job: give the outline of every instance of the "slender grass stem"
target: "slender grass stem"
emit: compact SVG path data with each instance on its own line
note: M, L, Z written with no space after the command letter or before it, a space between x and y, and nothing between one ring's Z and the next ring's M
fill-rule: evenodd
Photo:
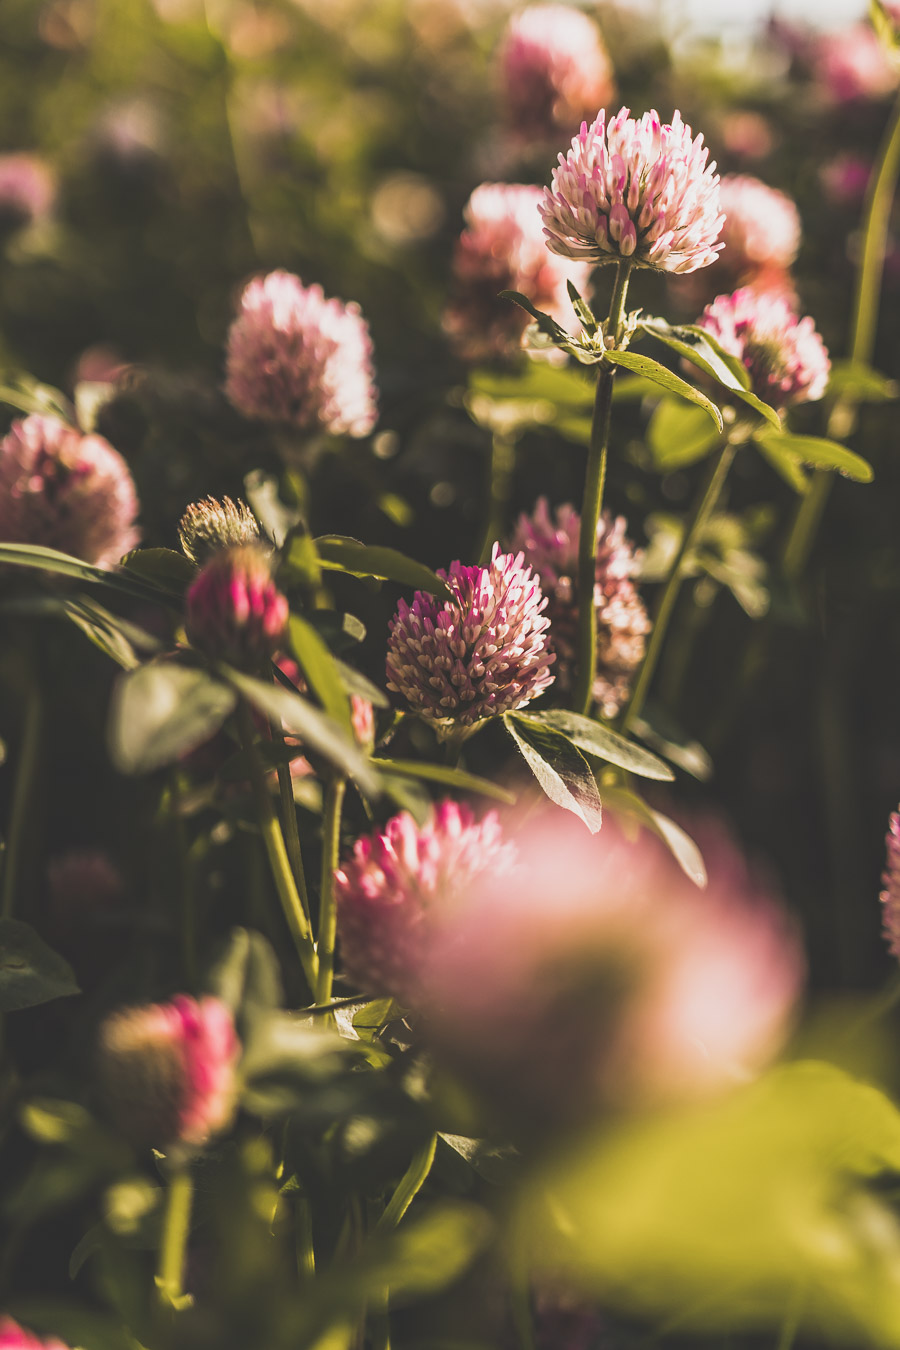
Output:
M345 779L335 774L327 784L323 820L323 847L318 938L316 946L318 961L318 974L315 986L315 1001L318 1006L330 1002L332 990L337 919L334 886L334 875L339 859L341 814L346 785Z
M37 678L31 678L27 688L22 739L19 755L4 859L2 899L0 903L0 917L11 918L14 912L19 876L24 837L30 817L38 771L44 718L42 696Z
M193 1184L189 1165L181 1164L172 1173L167 1190L160 1243L156 1281L158 1300L166 1307L178 1307L183 1301L183 1281L185 1257L189 1233L193 1196Z
M407 1170L399 1183L376 1226L377 1231L391 1230L399 1224L429 1175L434 1160L437 1143L437 1134L432 1134L413 1157Z
M298 827L296 806L293 794L293 786L289 764L279 759L277 771L282 818L284 823L285 839L288 855L301 903L307 922L311 926L311 915ZM273 741L284 747L284 736L280 726L272 722L271 727Z

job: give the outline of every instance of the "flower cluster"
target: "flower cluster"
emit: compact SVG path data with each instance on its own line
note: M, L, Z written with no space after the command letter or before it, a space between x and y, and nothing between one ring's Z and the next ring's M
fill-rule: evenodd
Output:
M213 555L187 591L185 627L191 643L213 660L224 660L242 669L255 670L278 649L283 639L289 616L289 603L273 581L271 553L259 545L245 545L226 549Z
M571 314L567 291L567 280L583 291L589 277L589 266L552 255L546 247L538 210L542 195L541 189L529 185L484 183L474 190L464 211L466 225L456 245L453 262L454 290L442 322L460 356L467 361L486 361L511 355L519 348L529 318L519 307L499 298L499 292L512 289L524 293L538 309L548 313L564 327Z
M534 5L513 16L509 23L497 57L506 119L517 139L529 142L549 139L558 134L570 134L582 120L614 96L614 84L610 60L595 24L583 13L566 5Z
M883 888L880 895L882 909L884 933L892 954L900 959L900 811L891 814L886 842L887 852L886 869L882 878Z
M282 270L251 281L242 294L240 313L233 323L228 336L226 394L236 408L248 416L291 425L303 431L321 430L335 435L367 436L376 422L376 405L369 329L357 305L326 298L318 285L305 287L299 278Z
M540 208L549 248L556 254L597 264L627 259L634 265L675 273L688 273L713 263L721 247L717 242L724 220L719 204L719 179L700 134L695 138L676 110L671 124L662 124L655 109L636 121L625 107L607 124L603 109L589 128L584 123L566 158L561 155Z
M503 554L495 543L489 567L465 566L457 561L438 573L453 595L442 603L430 594L417 590L411 606L402 598L388 631L387 688L405 697L414 711L448 736L481 720L520 708L541 694L554 680L549 668L555 659L547 643L548 619L542 616L547 602L522 554Z
M643 659L646 637L651 627L646 608L632 581L640 566L640 556L626 535L626 520L604 512L598 524L594 600L597 634L597 661L592 694L604 717L614 718L627 700L633 675ZM541 497L531 515L521 514L512 539L512 548L520 551L539 579L547 601L550 644L557 657L555 672L558 688L564 693L573 688L578 614L577 573L580 516L569 503L558 507L552 518L546 498Z
M208 561L216 552L233 547L256 544L261 538L260 527L250 508L241 500L236 503L226 496L221 501L210 496L189 505L179 523L178 532L183 551L187 557L201 565Z
M198 1001L180 994L171 1003L139 1006L115 1012L102 1024L99 1035L98 1080L102 1099L115 1125L136 1144L164 1149L180 1146L190 1149L201 1147L212 1134L222 1131L231 1122L236 1106L236 1070L241 1051L230 1011L217 999L208 996Z
M779 410L797 403L820 399L826 390L830 369L828 354L811 317L798 318L786 297L745 287L729 295L718 296L703 312L697 323L715 337L724 349L741 360L748 371L752 390L757 396Z
M454 906L469 887L486 872L507 874L515 862L515 849L505 840L495 811L477 821L469 808L446 800L435 807L431 820L420 828L407 812L393 817L383 829L356 841L352 855L335 874L339 935L343 963L351 979L369 994L392 996L405 1006L415 1006L422 998L421 980L429 933L445 910Z
M140 536L135 524L139 508L134 482L123 458L99 435L85 435L56 417L35 415L16 421L0 444L0 540L51 547L99 566L110 567L138 543Z

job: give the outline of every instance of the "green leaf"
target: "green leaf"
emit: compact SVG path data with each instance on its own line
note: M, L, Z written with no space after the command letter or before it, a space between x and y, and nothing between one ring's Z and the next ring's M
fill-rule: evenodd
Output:
M314 540L303 523L294 527L285 539L283 556L279 569L279 577L283 569L288 572L290 580L294 581L310 592L316 591L321 584L321 565Z
M836 442L823 438L780 433L761 432L754 435L755 442L788 456L797 462L821 469L832 469L855 481L865 483L872 482L874 475L871 466L865 459Z
M242 928L235 928L230 933L226 945L209 972L206 982L207 990L222 1001L235 1015L248 1006L256 1010L272 1009L281 1006L283 995L279 963L269 943L260 933Z
M894 381L862 362L834 361L831 368L826 396L850 396L856 402L876 403L894 400L900 395L900 386Z
M674 777L670 768L654 754L593 719L568 711L555 709L524 716L520 720L538 722L562 733L576 747L594 757L615 765L639 776L660 781L671 781Z
M289 731L300 737L309 749L318 753L351 778L367 796L378 797L382 785L370 761L357 744L353 736L331 717L295 692L223 666L223 674L240 694L267 717L282 722Z
M350 705L337 664L327 646L314 627L298 614L291 613L289 621L289 636L292 649L300 665L308 685L318 698L326 712L340 725L352 732Z
M76 558L53 549L24 544L0 543L0 563L33 568L71 577L96 585L100 585L140 600L160 601L160 592L157 587L148 584L120 569L106 569L94 566Z
M539 330L555 343L569 341L569 336L563 328L549 315L535 308L529 299L520 292L513 290L504 290L499 293L499 298L510 301L526 311L535 321Z
M689 835L667 816L650 808L637 793L621 787L604 786L603 798L608 808L630 817L640 824L648 828L664 842L687 877L702 890L707 886L707 873L701 852Z
M514 804L516 797L514 793L488 780L457 768L414 761L376 758L372 761L383 771L407 777L440 783L463 791L477 793L508 804Z
M580 369L538 361L528 360L519 373L511 374L487 370L476 370L469 375L468 388L472 393L480 393L494 400L547 401L558 408L591 409L594 397L594 382L586 378Z
M809 489L809 476L794 457L777 446L757 437L755 443L761 455L784 481L799 495L805 495Z
M172 763L209 739L220 727L236 705L235 693L229 686L201 669L161 661L145 665L123 675L114 689L109 714L107 741L112 762L120 772L131 774L145 773Z
M366 634L366 627L355 615L332 610L312 610L307 615L307 621L316 629L332 650L342 654L364 641Z
M658 404L650 420L647 430L647 442L653 456L654 467L664 473L684 467L703 458L715 448L720 439L717 429L710 425L709 419L703 410L674 397L664 397Z
M503 719L506 728L544 792L554 803L578 816L593 834L600 829L602 821L602 806L594 777L586 760L565 735L542 723L508 712Z
M780 429L781 421L777 411L749 391L749 374L740 359L727 352L713 336L697 325L684 325L673 329L659 318L641 324L643 330L682 356L714 379L736 397L757 412L775 428ZM692 338L693 342L685 342L680 334Z
M577 318L587 333L592 336L598 331L599 325L590 307L580 294L571 279L567 279L567 291Z
M674 393L704 409L721 433L725 429L721 413L718 408L707 396L665 367L651 358L630 351L610 350L605 353L605 359L613 364L627 369L651 381L669 392Z
M636 717L632 724L634 733L649 746L676 766L701 781L708 781L713 775L713 764L709 755L700 743L694 740L686 741L673 739L674 732L667 735L641 717Z
M617 378L613 387L612 398L614 402L623 402L640 401L649 397L658 398L658 387L655 382L638 375L626 375Z
M345 690L350 694L366 700L374 707L387 708L391 705L387 695L357 670L341 661L336 659L335 664L337 668Z
M14 378L14 383L0 386L0 402L29 415L55 416L70 426L74 426L74 408L68 399L56 388L39 382L29 375L22 374Z
M122 559L122 567L174 596L181 597L198 575L197 565L179 552L164 548L135 549Z
M69 963L45 943L30 925L19 920L0 918L0 1012L13 1012L79 993L79 988Z
M360 577L372 577L379 580L388 580L428 592L443 600L451 599L451 593L446 585L432 570L391 548L365 545L352 538L328 534L315 540L322 567Z
M712 352L717 359L729 371L737 385L748 391L750 387L750 374L739 357L725 348L714 334L697 324L676 325L673 330L676 334L690 336L705 352Z
M162 644L155 638L136 626L111 613L98 603L84 596L61 600L58 612L66 617L87 636L90 641L125 670L134 669L141 662L134 648L146 652L158 652Z

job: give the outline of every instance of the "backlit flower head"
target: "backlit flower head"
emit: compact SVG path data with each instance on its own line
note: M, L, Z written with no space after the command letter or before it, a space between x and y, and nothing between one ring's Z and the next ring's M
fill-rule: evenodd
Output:
M260 527L250 508L242 501L235 502L227 496L220 500L210 496L189 505L179 523L178 532L183 551L192 561L203 564L217 552L227 548L258 543L261 538Z
M283 639L289 616L289 603L273 581L271 553L256 544L227 549L214 555L201 571L187 592L185 627L191 643L213 660L224 660L242 669L256 670L278 649Z
M467 806L445 801L436 805L431 819L421 828L405 811L389 820L383 829L357 840L351 856L335 874L340 951L348 975L360 988L372 994L394 997L405 1006L415 1006L421 996L420 981L429 932L441 911L452 905L484 871L505 872L514 864L515 850L504 838L496 812L490 812L479 822Z
M571 323L572 313L567 291L568 279L582 292L588 282L589 266L553 255L547 250L538 209L542 196L541 188L526 185L483 183L472 194L464 212L466 226L456 244L453 262L453 294L442 321L459 354L468 361L485 361L510 355L518 350L530 318L523 310L498 296L502 290L520 290L539 309L548 313L564 327Z
M563 4L532 5L511 18L498 53L499 73L506 119L517 140L549 139L559 134L571 134L581 121L614 96L614 82L610 60L596 25L582 12Z
M495 542L489 566L465 566L457 561L437 573L454 595L443 602L428 593L417 591L411 606L402 598L388 631L387 688L404 696L418 715L435 725L441 735L451 735L482 720L522 707L543 692L554 681L550 667L555 658L549 650L547 636L549 620L542 615L547 603L536 578L520 554L503 554Z
M112 566L138 543L140 535L135 525L139 507L134 483L124 458L100 435L84 435L56 417L35 415L16 421L0 443L0 540L50 547L101 566Z
M302 430L364 436L370 432L376 420L376 400L372 362L372 346L367 324L357 305L326 298L320 285L304 286L298 277L282 270L251 281L243 293L240 312L228 332L226 394L233 405L247 416L293 425Z
M636 121L625 107L607 124L603 109L590 127L583 123L566 158L561 155L540 208L549 248L556 254L597 264L627 259L636 265L679 274L712 264L721 246L717 242L724 220L719 204L719 178L699 135L695 138L676 110L671 124L661 124L655 109Z
M638 570L641 557L625 534L626 520L604 512L598 524L594 600L597 630L597 662L592 694L604 717L615 717L627 700L633 675L643 659L646 636L652 628L645 606L632 581ZM559 690L564 693L573 688L578 607L577 574L580 516L569 503L558 507L551 518L547 498L540 497L531 515L520 515L510 547L521 552L538 577L547 600L550 645L557 658L555 674Z
M819 400L826 391L830 369L828 353L811 317L798 318L787 298L775 292L761 292L751 287L744 287L731 294L718 296L703 312L698 321L699 326L710 332L728 352L741 360L748 371L752 390L758 397L780 410L797 403Z
M882 877L883 888L880 895L882 905L883 931L892 954L900 959L900 812L891 814L886 842L887 853L886 868Z
M175 1147L197 1148L230 1124L236 1108L236 1070L241 1050L229 1009L215 997L195 999L180 994L172 1002L127 1008L110 1015L101 1026L99 1036L98 1081L103 1102L116 1126L134 1143L164 1149Z
M725 248L716 265L716 276L724 266L737 277L743 278L765 268L788 269L796 259L801 237L801 222L795 203L785 194L748 175L725 175L720 181L720 204L726 218L720 238Z
M49 214L54 202L56 190L54 178L49 168L41 159L26 153L0 154L0 230L14 230L41 220Z

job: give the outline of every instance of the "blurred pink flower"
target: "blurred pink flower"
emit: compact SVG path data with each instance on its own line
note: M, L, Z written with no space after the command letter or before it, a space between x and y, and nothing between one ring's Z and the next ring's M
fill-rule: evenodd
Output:
M772 128L768 120L759 113L749 110L738 109L725 114L720 129L720 139L729 152L740 159L749 161L765 159L771 152L775 141Z
M523 141L548 140L558 135L571 135L581 122L614 97L615 89L611 64L597 27L585 13L562 4L534 5L511 17L498 52L498 66L505 116L516 138Z
M565 160L561 154L540 208L549 248L556 254L597 264L626 259L638 266L676 273L690 272L713 263L722 245L716 243L724 221L719 206L719 178L699 135L695 138L676 110L671 124L662 125L655 110L635 121L624 107L607 126L605 110L600 112L590 128L584 123Z
M572 324L572 312L567 290L568 279L582 292L587 285L590 267L549 253L538 212L543 190L529 185L484 183L473 191L464 212L466 226L456 244L453 261L453 293L442 322L460 356L467 361L486 361L511 355L519 349L530 318L523 310L498 296L505 289L521 291L539 309L550 314L565 328Z
M54 204L56 189L54 176L45 162L38 157L25 153L0 154L0 229L17 229L43 219L48 216Z
M94 848L82 848L71 850L52 859L47 868L51 915L57 924L66 928L79 925L87 915L111 909L121 901L124 890L123 876L106 852Z
M829 201L836 205L859 206L865 197L871 175L872 166L869 161L861 156L850 153L844 153L836 156L824 164L819 171L819 178L825 194Z
M41 1338L26 1330L9 1317L0 1317L0 1350L69 1350L64 1344L54 1337L47 1339Z
M366 699L354 694L350 697L351 709L351 720L354 733L359 744L370 751L374 745L375 727L373 705Z
M104 567L112 566L139 542L140 534L134 523L140 506L126 461L99 435L84 435L55 417L34 415L14 422L0 445L0 540L50 547Z
M883 888L880 897L883 908L883 931L892 955L900 958L900 812L891 814L889 822L889 831L886 837L887 858L885 871L882 877Z
M608 815L594 837L560 811L545 810L541 816L530 815L514 838L520 859L513 875L480 874L433 931L422 987L429 1036L454 1067L507 1109L551 1119L571 1119L602 1106L647 1105L688 1098L722 1088L764 1064L781 1045L800 985L803 964L796 938L784 915L753 881L732 845L720 836L707 857L711 881L705 893L694 887L656 838L643 832L631 843Z
M272 560L269 551L258 545L246 545L226 549L213 555L187 591L185 626L190 643L214 660L224 660L242 669L256 670L277 651L283 639L289 616L289 602L277 588L272 576Z
M489 567L465 566L457 561L437 573L454 595L443 603L427 592L416 591L411 607L403 598L389 627L387 663L387 687L406 698L415 713L433 724L441 735L450 735L485 718L520 708L541 694L554 680L549 668L555 658L547 646L548 619L542 615L548 603L522 554L503 554L495 542Z
M827 97L832 101L839 104L863 100L874 100L884 97L896 87L899 74L891 63L885 48L871 27L866 24L858 24L842 31L822 34L814 49L814 69L817 80Z
M638 570L641 557L625 534L626 520L604 512L598 524L594 599L597 627L597 662L592 694L604 717L614 718L627 700L633 674L644 658L645 638L652 627L645 606L632 581ZM510 548L520 551L537 576L548 602L546 613L550 622L549 643L557 658L555 673L559 692L566 693L573 687L578 606L576 583L580 516L570 504L559 505L551 519L547 498L539 497L532 515L520 515Z
M716 274L725 265L739 278L764 268L788 269L796 258L801 238L801 223L796 204L785 194L748 175L727 175L722 177L720 185L720 203L726 217L720 238L725 247L716 265Z
M797 403L821 399L827 386L830 369L828 354L810 316L799 319L786 297L772 292L762 293L751 287L744 287L729 295L720 295L704 310L698 321L699 326L711 332L726 350L741 360L749 373L752 392L779 410Z
M352 855L335 874L340 951L348 975L361 989L373 994L393 997L406 1006L415 1006L421 999L420 983L429 930L438 920L439 914L458 903L461 895L485 873L509 872L516 852L504 839L496 811L477 821L469 807L445 801L435 806L431 820L420 828L405 811L389 820L384 828L356 841Z
M229 1009L215 997L196 999L180 994L170 1003L127 1008L110 1015L100 1027L98 1073L103 1099L117 1127L133 1142L162 1149L178 1145L196 1149L231 1123L236 1107L237 1089L236 1070L241 1050Z
M371 431L377 417L370 331L357 305L326 298L320 286L305 287L298 277L280 270L251 281L242 294L241 312L232 324L228 337L226 395L237 409L249 417L290 424L306 431L321 430L336 435L365 436Z

